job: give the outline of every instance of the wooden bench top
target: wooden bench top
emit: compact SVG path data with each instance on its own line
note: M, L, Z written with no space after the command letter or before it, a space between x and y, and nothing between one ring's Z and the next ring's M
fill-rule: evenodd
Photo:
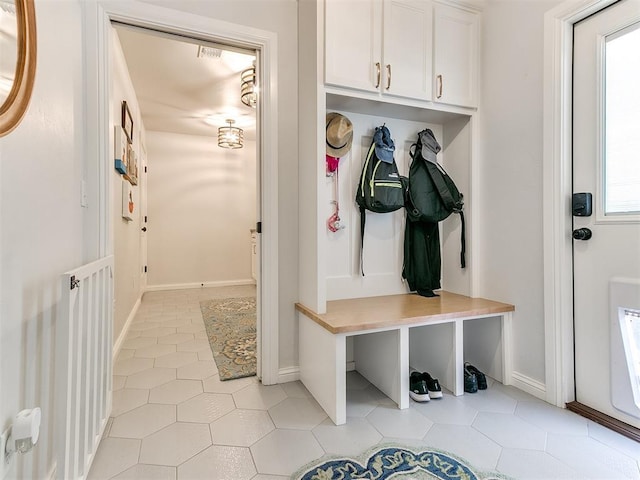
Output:
M431 320L435 323L439 323L443 320L504 313L514 311L516 307L512 305L481 298L473 298L444 291L438 291L439 296L429 298L414 294L405 294L327 301L327 312L323 314L317 314L302 304L296 303L295 308L333 334L355 332L393 326L425 323Z

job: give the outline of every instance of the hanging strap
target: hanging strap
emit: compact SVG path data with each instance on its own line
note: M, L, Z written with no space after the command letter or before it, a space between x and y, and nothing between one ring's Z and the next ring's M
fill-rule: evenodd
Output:
M458 212L461 220L461 251L460 256L461 268L466 268L466 258L465 260L466 252L465 227L465 222L464 215L462 209Z
M462 209L458 206L453 198L449 189L443 178L439 175L433 175L431 169L432 168L438 168L443 174L448 176L442 166L437 164L432 167L429 166L429 162L427 162L427 170L445 205L448 209L460 215L461 223L461 255L460 253L461 268L466 268L466 251L465 224L464 215Z
M434 164L430 162L427 162L427 170L443 201L447 209L457 213L460 209L456 204L447 185L442 176L438 175L434 175L430 168L436 168L441 171L443 175L448 177L448 175L442 166L438 164Z
M334 190L335 206L335 212L338 216L339 214L339 178L338 174L340 168L336 167L335 174Z
M361 206L360 209L360 216L361 238L360 261L361 273L364 278L365 274L364 275L363 261L364 237L366 218L366 209Z

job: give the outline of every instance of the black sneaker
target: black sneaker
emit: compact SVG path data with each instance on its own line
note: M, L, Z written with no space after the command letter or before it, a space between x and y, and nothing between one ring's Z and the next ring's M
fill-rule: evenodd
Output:
M430 399L427 383L423 376L420 372L412 372L410 376L410 396L414 401L419 402L428 402Z
M468 393L476 393L478 390L478 382L476 374L469 371L465 364L464 371L464 391Z
M421 377L425 380L430 398L442 398L442 391L438 379L432 378L428 372L424 372Z
M465 363L465 368L475 375L477 379L477 385L479 390L486 390L488 385L487 384L486 375L473 366L469 362Z

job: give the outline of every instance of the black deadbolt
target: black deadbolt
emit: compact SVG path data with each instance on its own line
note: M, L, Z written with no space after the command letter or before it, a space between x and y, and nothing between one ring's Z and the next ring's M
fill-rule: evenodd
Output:
M580 228L573 230L572 236L574 240L589 240L592 236L592 231L588 228Z
M591 216L592 212L592 194L587 192L582 193L574 193L572 197L572 212L573 216Z

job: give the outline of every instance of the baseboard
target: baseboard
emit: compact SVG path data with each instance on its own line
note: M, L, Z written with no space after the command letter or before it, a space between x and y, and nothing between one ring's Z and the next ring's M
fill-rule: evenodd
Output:
M542 400L546 401L546 388L545 384L522 374L514 371L511 376L511 385L533 396Z
M156 291L191 289L200 288L234 286L255 285L256 281L252 279L242 279L240 280L218 281L198 283L165 284L161 285L147 285L145 292Z
M278 384L291 382L296 381L300 379L300 372L299 367L287 367L285 368L280 368L278 372L278 378L277 382Z
M115 359L121 348L132 322L136 315L141 304L142 296L141 294L136 301L114 345L113 350L113 358Z
M54 462L47 477L49 480L56 480L57 466L57 462Z
M279 369L278 376L278 384L287 382L296 381L300 379L300 371L298 366L293 367L288 367ZM351 361L346 363L346 371L355 371L355 361Z

